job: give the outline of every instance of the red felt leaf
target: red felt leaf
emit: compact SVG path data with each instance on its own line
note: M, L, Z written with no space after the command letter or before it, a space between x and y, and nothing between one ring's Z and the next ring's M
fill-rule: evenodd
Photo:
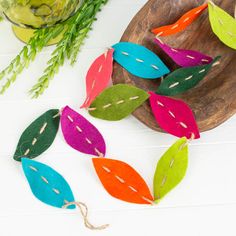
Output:
M108 193L114 197L124 201L133 203L142 204L152 204L153 198L147 185L143 179L132 167L125 163L117 160L113 160L104 158L94 158L93 163L98 176L101 182Z
M155 35L160 36L166 36L174 34L182 31L188 26L196 19L197 19L208 6L208 4L204 4L200 6L191 10L186 13L175 23L170 25L164 26L157 28L153 29L152 31Z
M113 55L114 49L110 49L104 54L103 54L95 60L88 71L86 78L86 86L87 96L85 101L81 108L88 108L96 97L107 87L111 78L113 69Z
M150 101L151 107L158 124L162 129L171 134L178 137L185 137L189 139L192 138L196 139L200 138L199 130L192 111L188 105L182 101L173 99L165 96L158 95L152 92L149 92L150 96Z

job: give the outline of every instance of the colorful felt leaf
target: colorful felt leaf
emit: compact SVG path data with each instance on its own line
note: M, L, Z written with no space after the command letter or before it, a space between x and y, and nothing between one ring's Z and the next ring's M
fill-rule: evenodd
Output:
M222 9L210 1L208 4L209 6L209 17L211 25L213 31L220 40L226 45L231 48L236 49L236 22L235 18L234 18Z
M185 137L189 139L196 139L200 138L199 130L194 117L193 113L191 109L187 104L182 101L159 95L149 91L150 97L150 101L151 107L157 122L162 129L171 134L180 138Z
M88 71L86 78L87 97L84 103L81 107L82 108L88 108L91 104L94 99L108 86L109 81L110 81L113 69L113 55L114 49L109 49L106 53L97 58L93 63Z
M194 67L184 68L178 69L172 73L167 76L162 82L158 88L156 93L163 95L167 95L171 96L172 95L176 95L184 92L196 86L208 73L211 69L213 65L215 65L220 58L221 57L218 57L213 60L213 62L207 65Z
M188 165L188 150L187 139L185 138L181 138L183 139L178 140L174 145L170 147L166 153L162 156L157 165L155 174L154 179L154 198L157 202L161 199L169 192L175 187L179 184L184 177L186 173Z
M70 186L62 176L50 167L44 164L31 160L27 158L22 158L22 165L24 173L29 183L31 189L36 198L43 202L47 204L55 207L62 208L66 204L70 202L75 202ZM72 205L72 206L68 207L69 209L73 209L76 207Z
M173 48L162 42L160 39L157 38L153 41L168 55L169 55L176 64L182 67L190 67L204 65L211 63L213 59L210 57L201 53L196 51L190 50L179 49Z
M25 130L21 136L19 141L14 155L14 159L20 162L22 157L27 157L31 159L35 158L41 154L49 148L53 142L55 138L58 131L60 119L59 110L55 109L54 110L50 110L45 113L38 118Z
M159 78L166 74L170 72L166 65L164 64L158 56L148 49L143 46L136 44L128 42L122 42L114 45L113 46L114 50L115 48L114 55L114 60L127 70L127 71L136 76L146 79L154 79Z
M132 167L125 163L117 160L113 160L104 158L94 158L93 163L98 176L101 182L108 193L114 197L124 201L133 203L142 204L152 204L153 198L147 185L143 179Z
M168 25L153 29L152 31L155 35L160 36L166 36L170 35L175 34L182 31L188 26L195 20L199 17L208 6L208 4L204 4L200 6L189 11L182 16L176 23L169 25Z
M149 98L149 94L143 90L129 85L122 84L118 84L107 89L96 98L88 110L91 115L97 118L113 121L121 120L129 115L145 102Z
M81 152L86 154L90 154L96 156L105 156L106 150L106 145L103 137L96 127L93 125L86 119L84 117L73 110L69 107L67 106L63 109L61 117L61 125L63 134L66 141L71 147Z

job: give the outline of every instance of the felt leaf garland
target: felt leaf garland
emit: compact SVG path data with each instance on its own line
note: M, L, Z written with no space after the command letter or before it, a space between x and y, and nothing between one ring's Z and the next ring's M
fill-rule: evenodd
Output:
M156 37L155 42L167 55L171 57L174 62L178 65L182 67L190 67L203 65L211 63L213 59L210 57L201 53L196 51L190 50L179 49L173 48L162 42L160 39L157 38Z
M31 159L36 157L43 153L45 151L50 147L54 140L58 131L60 119L59 110L57 109L53 109L55 110L50 110L45 113L42 115L37 119L25 130L21 136L19 141L14 155L14 159L18 161L20 161L22 157L27 157Z
M114 49L109 49L106 53L97 58L91 66L87 74L86 79L87 97L84 103L81 107L82 108L88 108L96 97L98 95L106 88L111 78L113 67L113 55Z
M208 6L208 4L204 4L200 6L191 10L186 13L175 23L170 25L164 26L157 28L153 29L152 31L155 35L160 36L166 36L170 35L175 34L182 31L188 26L195 20L199 17Z
M66 204L70 202L74 202L73 194L70 187L64 178L58 173L50 167L46 165L26 158L22 158L22 165L24 173L29 183L31 189L36 198L43 202L47 204L55 207L62 208ZM72 206L68 207L69 209L73 209L76 207L72 205Z
M158 56L148 49L143 46L136 44L128 42L122 42L116 44L112 46L115 50L114 53L114 60L127 70L127 71L136 76L146 79L154 79L159 78L166 74L170 72L166 65L164 64Z
M114 197L124 201L133 203L142 204L152 204L153 198L147 185L143 179L132 167L125 163L120 161L103 158L94 158L93 162L95 169L100 180L107 192Z
M220 40L226 45L234 49L236 49L236 20L230 15L222 9L210 1L208 5L209 5L209 17L211 25L213 31Z
M157 165L155 174L154 179L154 198L157 202L161 199L169 192L175 187L179 184L184 177L185 176L188 164L188 149L187 140L186 138L182 138L169 148L166 153L162 156Z
M207 65L194 67L184 68L178 69L176 70L165 78L160 85L157 90L157 93L163 95L167 95L171 96L172 95L176 95L184 92L196 86L208 73L214 64L218 61L220 57L216 57L213 61L213 62Z
M106 150L106 145L103 137L101 134L94 125L93 125L87 120L82 116L67 106L63 110L61 117L61 125L63 134L66 141L71 147L83 153L101 157L105 156Z
M106 120L115 121L121 120L129 115L134 111L148 99L149 95L148 93L142 90L132 86L123 84L118 84L107 89L96 98L89 109L89 113L94 117Z
M150 101L151 107L158 124L162 129L171 134L180 138L185 137L189 139L196 139L200 138L199 130L197 125L192 111L188 105L182 101L159 95L149 91L150 97Z

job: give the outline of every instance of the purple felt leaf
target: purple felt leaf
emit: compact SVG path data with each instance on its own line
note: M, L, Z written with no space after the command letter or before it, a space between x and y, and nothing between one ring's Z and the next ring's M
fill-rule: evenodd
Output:
M81 115L76 112L69 107L67 106L63 109L61 117L61 125L63 134L66 141L71 147L81 152L86 154L90 154L96 156L104 157L106 152L106 145L103 137L96 127L93 125Z
M168 55L169 55L176 64L182 67L191 67L205 65L211 63L213 60L213 58L196 51L172 48L166 44L161 41L161 40L157 38L153 41Z

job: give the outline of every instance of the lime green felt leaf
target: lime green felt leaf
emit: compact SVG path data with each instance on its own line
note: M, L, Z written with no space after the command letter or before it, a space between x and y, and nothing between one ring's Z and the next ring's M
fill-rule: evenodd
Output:
M158 202L169 192L175 187L179 184L184 177L187 169L188 163L188 152L187 139L185 138L180 138L175 144L171 146L158 162L154 178L154 198L156 202Z
M167 76L162 82L158 88L156 93L161 95L165 95L170 96L179 94L184 92L196 86L208 73L211 69L217 62L220 58L221 57L216 57L212 62L212 63L206 65L193 67L183 68L178 69L176 70L172 73Z
M210 1L208 4L210 22L213 31L220 40L226 45L234 49L236 49L236 20L230 15L222 9Z
M118 84L107 89L97 97L91 105L89 109L89 113L94 117L99 118L105 120L113 121L117 121L122 119L126 117L134 111L141 105L149 98L149 94L143 90L140 89L133 86L122 84Z
M54 140L56 136L59 127L60 117L58 108L53 110L50 110L46 112L38 118L32 123L28 127L23 133L21 136L19 141L14 155L14 159L17 161L21 161L22 158L26 157L32 159L38 156L48 149L50 147Z

